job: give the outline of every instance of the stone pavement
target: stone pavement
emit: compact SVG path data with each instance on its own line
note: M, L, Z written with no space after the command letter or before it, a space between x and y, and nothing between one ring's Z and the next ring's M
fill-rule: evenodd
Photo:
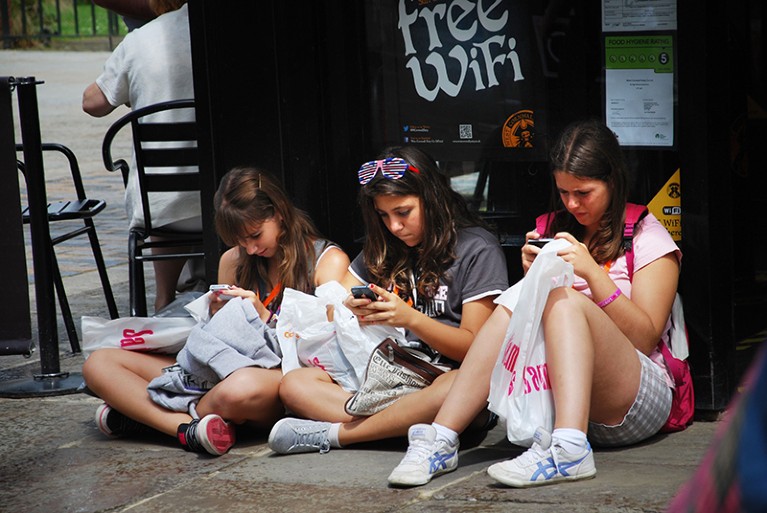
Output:
M241 432L235 449L218 459L183 452L171 438L149 436L136 439L108 440L99 433L92 418L100 400L82 393L25 398L0 398L0 512L82 512L129 511L133 512L282 511L392 511L415 512L437 511L604 512L661 512L682 482L691 474L712 437L718 422L697 422L684 432L656 437L636 447L596 451L598 474L594 480L529 490L513 490L495 484L484 472L491 463L517 455L521 451L505 440L503 428L498 426L483 439L463 439L460 469L418 489L402 490L387 488L386 477L401 457L406 446L402 439L321 454L277 456L268 450L264 432ZM69 145L79 158L88 195L108 200L108 208L95 219L121 315L127 315L126 227L120 177L106 172L101 161L101 137L123 110L101 119L91 118L80 111L81 90L97 76L108 53L100 52L0 51L0 76L34 76L46 83L37 87L43 140ZM85 315L108 316L88 245L84 239L56 248L75 318ZM0 382L31 380L40 370L39 351L27 359L21 356L0 356ZM70 352L63 325L59 322L61 370L79 374L84 357ZM47 163L49 199L64 188L66 170ZM29 289L34 308L34 288Z

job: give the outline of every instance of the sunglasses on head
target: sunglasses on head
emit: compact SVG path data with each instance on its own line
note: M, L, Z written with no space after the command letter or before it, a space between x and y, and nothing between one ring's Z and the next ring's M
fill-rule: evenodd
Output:
M360 184L364 185L370 182L376 175L379 169L384 177L391 180L397 180L403 177L405 173L408 169L415 173L420 174L419 170L409 164L403 158L393 157L392 158L370 161L363 164L358 171L358 179Z

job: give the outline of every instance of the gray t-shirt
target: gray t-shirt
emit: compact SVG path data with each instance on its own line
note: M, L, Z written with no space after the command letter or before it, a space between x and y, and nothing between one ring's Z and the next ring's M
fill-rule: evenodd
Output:
M456 250L456 259L445 275L439 279L440 285L434 298L426 298L416 292L413 303L416 309L430 317L453 327L460 326L463 304L490 296L496 296L508 288L508 276L505 258L497 237L481 227L459 229ZM371 278L364 263L364 256L361 252L349 266L350 272L364 284L368 284ZM408 331L405 338L413 342L413 346L426 351L436 358L437 353L424 344L412 333ZM446 361L444 356L437 361Z

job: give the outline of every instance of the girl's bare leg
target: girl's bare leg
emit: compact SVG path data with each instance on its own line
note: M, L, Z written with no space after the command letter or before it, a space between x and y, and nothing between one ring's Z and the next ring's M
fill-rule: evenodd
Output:
M174 437L180 424L193 420L189 414L170 411L156 404L150 397L147 391L148 382L161 374L163 368L175 364L175 359L171 356L158 355L134 352L121 349L104 348L96 351L89 356L83 366L83 375L89 389L118 411L134 420Z
M504 342L505 336L511 317L511 312L504 307L499 305L479 331L458 371L454 381L434 421L459 433L463 432L477 415L486 407L489 394L491 374Z
M297 415L308 419L331 422L348 422L355 419L346 413L344 407L346 402L352 395L336 384L326 372L320 368L306 368L294 369L283 376L279 389L279 394L282 401L288 409Z
M548 373L554 398L556 413L555 428L574 428L586 433L589 420L610 424L620 422L635 400L640 381L641 365L634 346L606 314L584 295L569 288L560 288L551 291L543 317L546 346Z
M197 411L201 417L214 412L225 419L239 424L248 421L261 428L270 428L278 419L284 415L284 407L280 401L278 391L282 374L281 369L266 369L254 367L246 367L233 372L202 397L197 407Z
M441 375L428 387L413 393L404 396L383 410L369 417L360 418L341 424L339 431L339 441L342 446L363 442L380 440L395 437L406 436L411 425L421 423L431 423L443 403L458 371L452 371ZM476 413L469 421L476 417Z

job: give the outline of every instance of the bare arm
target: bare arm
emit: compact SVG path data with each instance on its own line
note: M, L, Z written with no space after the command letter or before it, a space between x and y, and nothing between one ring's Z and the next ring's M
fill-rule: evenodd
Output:
M677 289L679 273L679 264L674 254L668 254L656 260L634 273L632 284L632 295L631 300L620 296L628 305L614 305L619 308L611 308L617 300L603 309L637 348L646 354L650 353L657 345L671 311Z
M603 308L616 325L629 339L636 348L646 354L653 351L661 337L662 331L669 316L677 288L679 273L679 264L674 254L670 253L637 270L633 275L630 299L623 294ZM600 301L611 296L616 291L616 285L605 271L595 264L592 272L582 274L588 283L595 302Z
M348 267L350 263L349 258L345 252L338 248L330 248L320 259L315 270L315 285L318 286L331 281L343 282L348 272Z
M82 106L83 111L92 116L97 117L103 117L114 111L116 107L111 105L104 94L95 82L87 87L83 93Z

